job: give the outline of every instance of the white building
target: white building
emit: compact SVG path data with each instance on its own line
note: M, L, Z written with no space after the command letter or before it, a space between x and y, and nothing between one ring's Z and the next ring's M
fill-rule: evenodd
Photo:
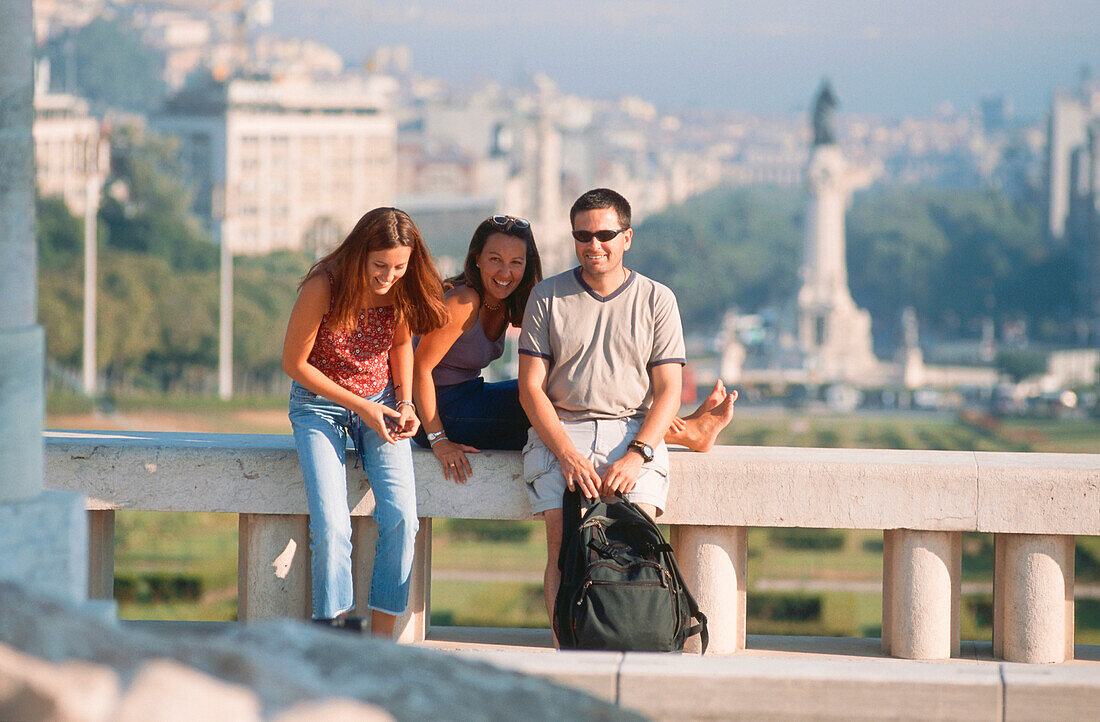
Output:
M35 91L34 102L35 117L33 131L38 192L43 196L61 196L73 214L81 215L86 211L89 189L97 196L109 171L109 144L102 135L99 121L90 115L87 102L73 95L49 93L41 82ZM43 74L48 78L48 68Z
M1093 190L1093 177L1098 174L1089 170L1096 153L1092 146L1100 142L1097 137L1100 132L1100 81L1084 78L1076 92L1059 91L1053 97L1049 121L1046 170L1047 174L1047 229L1051 239L1063 240L1069 231L1075 198L1100 194L1100 189Z
M372 208L393 203L396 179L396 123L389 110L392 88L387 78L378 77L325 83L302 81L275 82L235 80L182 91L168 101L164 114L152 120L154 128L178 136L191 171L197 211L215 225L220 222L221 237L235 254L261 254L280 249L324 249L341 240L363 213Z
M1084 76L1076 92L1058 92L1053 98L1049 122L1046 171L1047 209L1047 233L1052 240L1062 242L1069 248L1078 266L1078 292L1085 300L1085 313L1093 338L1100 338L1100 81Z

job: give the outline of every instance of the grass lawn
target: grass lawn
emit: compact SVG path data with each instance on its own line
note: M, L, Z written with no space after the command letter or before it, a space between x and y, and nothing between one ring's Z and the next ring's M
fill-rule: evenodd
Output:
M753 415L751 408L735 417L733 424L724 431L719 440L721 444L837 448L865 448L1100 453L1100 423L1095 420L1009 419L1005 420L983 419L964 421L929 418L823 414L819 415L783 414Z

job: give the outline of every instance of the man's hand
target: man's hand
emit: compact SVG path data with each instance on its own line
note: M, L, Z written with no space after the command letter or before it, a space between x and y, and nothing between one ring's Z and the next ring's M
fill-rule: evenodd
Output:
M613 496L617 490L625 494L632 490L642 469L643 460L640 454L628 450L625 455L611 464L606 471L601 481L601 493L606 496Z
M595 499L599 497L600 478L590 460L578 452L574 447L557 456L563 476L570 491L579 487L584 496L589 499Z

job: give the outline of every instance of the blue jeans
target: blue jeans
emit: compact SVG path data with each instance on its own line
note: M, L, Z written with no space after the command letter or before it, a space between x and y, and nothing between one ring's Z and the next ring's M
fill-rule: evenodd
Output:
M374 493L376 505L374 515L379 531L368 603L371 609L395 615L403 613L408 603L415 537L418 529L411 447L408 439L392 444L387 443L355 414L294 382L290 391L289 414L304 480L310 515L310 535L313 617L319 619L333 618L354 608L352 565L351 524L345 465L347 439L350 435ZM393 387L366 399L394 406Z
M494 383L486 383L481 377L461 383L436 387L437 410L449 440L481 449L521 450L527 442L527 430L530 424L519 402L518 383L516 379ZM420 446L427 448L429 444L422 427L415 439Z

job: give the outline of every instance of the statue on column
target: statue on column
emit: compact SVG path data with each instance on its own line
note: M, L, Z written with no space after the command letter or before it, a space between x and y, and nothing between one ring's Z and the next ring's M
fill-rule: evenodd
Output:
M837 103L829 82L825 78L814 102L813 119L813 145L824 145L836 143L835 111Z

